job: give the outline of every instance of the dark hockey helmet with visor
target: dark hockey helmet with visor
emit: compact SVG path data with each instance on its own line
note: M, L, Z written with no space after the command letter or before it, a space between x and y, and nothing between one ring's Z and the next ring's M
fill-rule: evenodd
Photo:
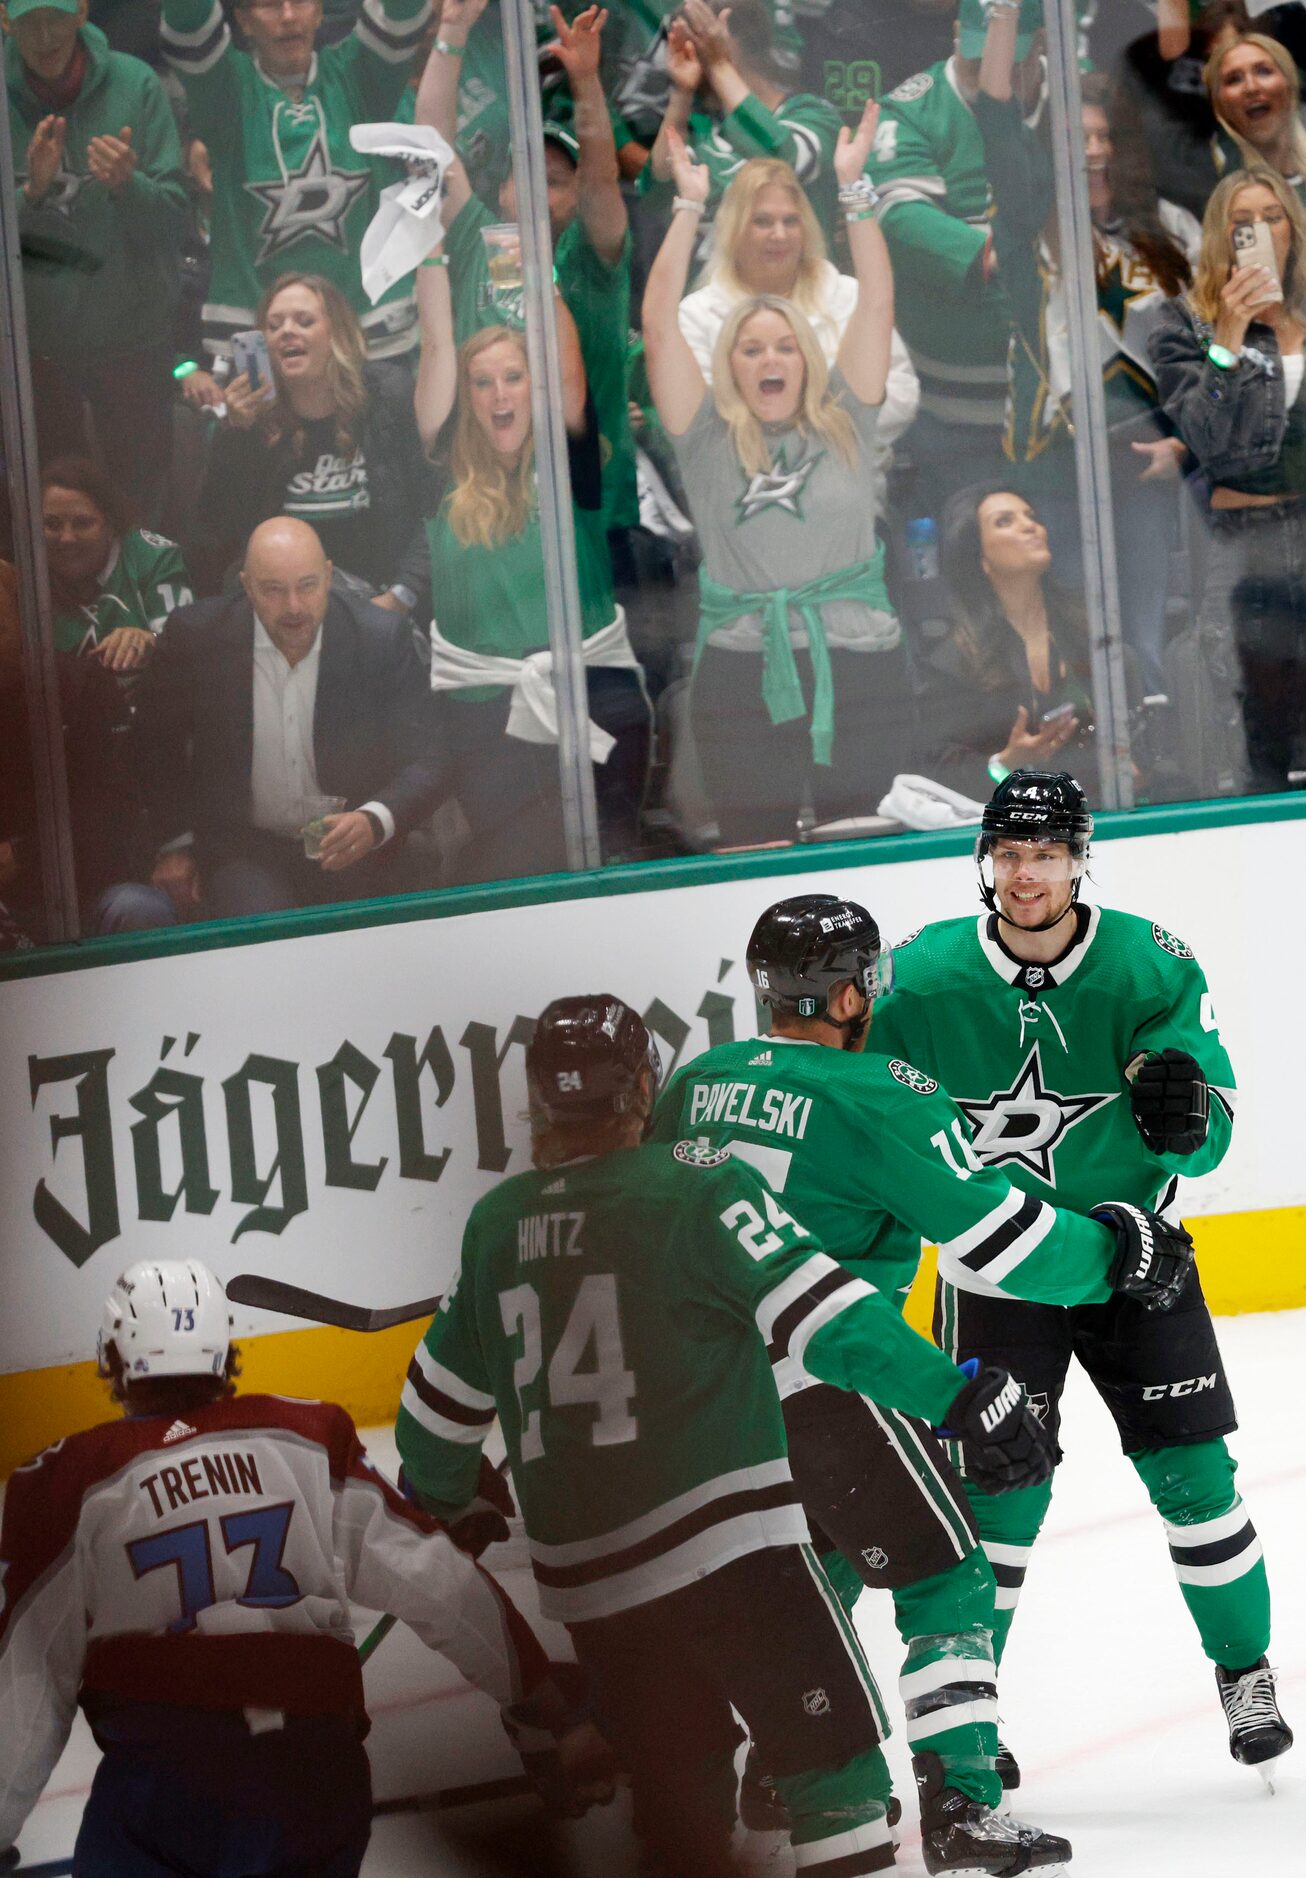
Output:
M613 994L587 994L553 1000L540 1016L525 1057L530 1116L552 1125L597 1120L627 1113L638 1100L642 1071L651 1067L655 1089L661 1074L661 1061L653 1036L638 1014Z
M984 809L975 849L981 896L990 910L997 911L992 862L993 849L1003 842L1064 844L1068 850L1066 876L1072 883L1072 902L1077 899L1081 880L1086 871L1094 822L1083 788L1070 773L1015 769L999 784Z
M893 983L893 950L882 941L877 923L862 905L831 894L811 894L791 897L768 908L755 925L747 950L747 969L758 1000L786 1014L832 1022L827 1015L829 995L840 985L852 981L869 1001L888 995Z

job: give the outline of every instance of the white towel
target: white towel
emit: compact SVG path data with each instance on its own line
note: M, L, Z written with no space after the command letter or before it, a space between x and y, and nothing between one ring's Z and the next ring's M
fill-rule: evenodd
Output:
M931 779L913 774L897 774L890 789L878 806L878 813L915 830L933 830L950 828L980 821L984 806Z
M444 177L456 154L447 142L433 127L392 123L371 123L351 126L351 146L363 154L394 157L406 163L408 178L383 190L377 211L362 238L360 257L362 283L373 305L397 282L413 271L441 240L444 232L440 216Z

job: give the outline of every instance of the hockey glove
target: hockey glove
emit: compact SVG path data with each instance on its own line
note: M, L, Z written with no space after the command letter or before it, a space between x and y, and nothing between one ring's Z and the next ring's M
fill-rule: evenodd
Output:
M1168 1311L1175 1304L1186 1283L1195 1258L1192 1239L1182 1225L1171 1225L1151 1211L1123 1202L1104 1202L1093 1208L1090 1216L1111 1227L1117 1235L1118 1249L1107 1279L1115 1293L1136 1299L1148 1310Z
M1139 1053L1125 1069L1131 1084L1130 1098L1134 1121L1148 1148L1155 1154L1190 1155L1202 1146L1207 1134L1209 1094L1207 1080L1198 1062L1188 1053L1171 1047L1158 1052Z
M590 1717L587 1678L577 1664L552 1663L547 1677L522 1701L501 1710L503 1724L547 1812L554 1817L579 1818L594 1804L607 1804L614 1797L620 1772L616 1757Z
M482 1455L475 1498L460 1507L436 1499L418 1490L401 1469L398 1485L405 1496L445 1526L454 1545L476 1560L491 1546L510 1537L509 1520L516 1510L505 1475Z
M1055 1444L1034 1413L1020 1384L1000 1367L981 1368L974 1357L961 1366L971 1377L949 1408L946 1426L938 1431L943 1438L962 1442L964 1475L983 1492L997 1494L1037 1485L1051 1478L1058 1456Z
M0 1848L0 1873L6 1873L16 1870L20 1862L20 1856L16 1847L11 1846L7 1848Z

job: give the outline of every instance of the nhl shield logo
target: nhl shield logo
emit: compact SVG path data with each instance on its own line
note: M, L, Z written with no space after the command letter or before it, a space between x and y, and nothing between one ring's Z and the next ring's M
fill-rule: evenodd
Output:
M936 1092L939 1086L937 1081L904 1061L895 1059L889 1062L890 1072L899 1083L917 1093L928 1095Z
M824 1688L816 1688L805 1692L802 1702L805 1713L811 1717L818 1717L829 1713L831 1708L830 1698Z
M876 1546L869 1548L863 1549L861 1556L868 1569L875 1571L882 1571L889 1561L888 1554L881 1548Z
M1182 940L1159 925L1154 923L1151 930L1154 941L1160 948L1174 958L1182 960L1190 960L1194 958L1193 950Z
M889 95L889 102L911 103L926 95L933 86L933 76L927 72L921 72L910 77L898 85Z
M673 1157L682 1164L701 1168L721 1166L731 1157L727 1148L714 1149L706 1140L683 1140L676 1143L673 1149Z

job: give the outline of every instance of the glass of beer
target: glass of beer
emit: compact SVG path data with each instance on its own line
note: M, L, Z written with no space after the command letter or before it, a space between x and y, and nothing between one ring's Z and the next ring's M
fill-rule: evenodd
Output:
M523 283L520 230L516 222L490 225L482 229L482 237L485 245L488 270L492 286L496 293L519 292Z
M306 819L301 828L305 857L311 860L320 860L322 843L327 831L326 818L343 810L345 806L345 797L321 795L305 798L304 805Z

